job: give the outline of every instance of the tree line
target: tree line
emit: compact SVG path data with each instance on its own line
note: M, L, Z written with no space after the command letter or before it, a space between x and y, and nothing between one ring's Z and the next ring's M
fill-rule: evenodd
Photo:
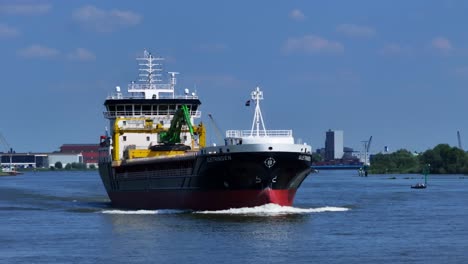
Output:
M81 163L72 162L74 163L67 163L64 167L63 164L59 161L54 164L55 165L50 167L51 170L59 169L72 170L84 170L88 169L86 165L87 164ZM96 166L93 164L91 164L89 168L90 169L96 169Z
M388 154L379 153L371 157L371 164L369 168L369 172L374 174L395 173L421 173L426 165L429 169L429 173L436 174L468 174L468 153L456 147L452 147L447 144L440 144L435 147L424 152L416 155L405 149L401 149L395 152Z

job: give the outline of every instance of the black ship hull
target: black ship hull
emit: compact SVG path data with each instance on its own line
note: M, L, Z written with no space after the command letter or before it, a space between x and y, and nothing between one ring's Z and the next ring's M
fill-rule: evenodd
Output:
M292 152L238 152L236 153L196 154L176 157L152 158L128 161L114 166L109 162L101 162L99 167L101 177L113 206L132 209L177 209L210 210L257 206L270 203L274 203L284 206L292 206L297 189L311 171L311 158L310 154Z

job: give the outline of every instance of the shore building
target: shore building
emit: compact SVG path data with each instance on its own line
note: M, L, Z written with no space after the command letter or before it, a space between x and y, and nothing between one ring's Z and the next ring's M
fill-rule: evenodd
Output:
M342 159L344 154L344 148L343 131L341 130L331 130L331 129L326 132L325 149L325 159L326 161L333 160Z
M3 168L7 168L11 167L18 168L48 168L49 166L48 157L47 153L0 153L0 166Z
M98 154L99 144L63 144L60 148L60 152L58 153L65 154L80 154L82 155L82 159L81 163L85 163L88 168L92 165L96 166L97 168L98 164Z

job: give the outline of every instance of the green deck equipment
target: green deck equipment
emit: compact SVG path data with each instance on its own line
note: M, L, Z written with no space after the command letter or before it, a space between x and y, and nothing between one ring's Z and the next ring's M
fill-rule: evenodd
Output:
M180 136L183 124L187 126L189 131L192 136L194 135L193 127L190 120L190 114L187 106L182 104L181 108L177 109L171 122L171 125L168 131L160 133L160 139L163 144L176 144L180 143Z

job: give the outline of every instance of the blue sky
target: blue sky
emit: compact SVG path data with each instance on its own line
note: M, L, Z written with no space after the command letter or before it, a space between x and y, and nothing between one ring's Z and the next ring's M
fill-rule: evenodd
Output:
M45 152L57 150L63 143L96 143L108 124L102 115L104 98L118 85L125 87L127 83L137 78L136 56L146 48L154 54L166 57L165 70L179 72L178 87L181 94L184 88L196 90L202 101L203 121L209 123L207 114L212 113L221 129L250 129L254 109L243 106L257 84L265 92L262 109L267 129L293 129L295 137L312 145L314 149L324 147L325 133L328 129L344 130L345 145L360 150L363 142L373 135L371 152L380 152L387 145L391 151L403 148L413 151L423 151L440 143L457 144L456 132L460 130L462 142L468 144L468 124L466 119L468 91L468 15L468 0L422 1L230 1L0 1L0 31L1 113L0 132L17 152ZM215 139L213 130L209 137Z

